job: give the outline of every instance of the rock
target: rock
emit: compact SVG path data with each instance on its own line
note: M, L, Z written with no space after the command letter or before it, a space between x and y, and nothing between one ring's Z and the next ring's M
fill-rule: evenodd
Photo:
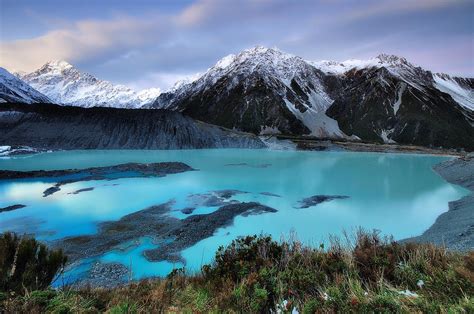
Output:
M262 195L276 197L281 197L280 195L269 192L261 192L260 194Z
M85 188L77 190L73 192L67 194L78 194L83 192L90 191L94 190L94 187L88 187L90 188Z
M307 208L315 206L321 203L337 199L344 199L349 198L348 196L332 195L315 195L304 199L300 201L299 202L300 205L295 208Z
M46 197L55 193L59 191L60 191L60 190L59 186L56 185L47 189L43 192L43 197Z
M3 208L0 208L0 213L5 212L11 211L19 209L26 207L26 205L19 204L15 204L15 205L8 206Z
M74 284L74 286L79 287L86 287L90 286L94 287L111 288L124 284L127 278L127 275L131 275L129 269L123 265L119 263L107 263L95 262L92 266L85 278Z
M183 262L179 252L184 249L193 245L205 238L212 236L217 229L230 225L235 217L239 215L245 216L276 212L276 209L255 202L245 203L229 203L208 214L192 215L182 219L178 219L169 215L175 202L171 201L164 204L150 207L127 215L116 221L103 222L99 226L99 231L95 234L70 237L58 240L52 246L62 248L69 258L73 261L83 258L101 255L111 249L129 242L146 236L151 237L159 244L158 248L149 250L144 252L145 257L151 261L159 261L166 260L172 262Z
M194 207L187 207L185 208L184 208L180 211L184 214L188 214L186 215L192 214L195 209Z

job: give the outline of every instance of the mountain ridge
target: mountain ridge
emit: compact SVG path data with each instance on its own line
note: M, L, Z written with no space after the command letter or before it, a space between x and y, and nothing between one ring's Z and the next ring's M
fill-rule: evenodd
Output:
M474 79L456 77L423 69L396 55L382 54L367 60L350 59L342 62L326 61L308 61L275 48L258 46L224 57L202 74L177 83L173 87L156 97L154 92L139 94L123 86L111 84L79 71L65 61L49 62L35 72L21 76L34 87L48 95L55 95L51 100L57 103L84 106L104 106L134 108L163 108L180 112L197 120L235 130L253 133L257 135L278 134L352 140L363 140L385 143L411 144L434 147L474 149ZM75 102L85 98L87 103ZM89 91L80 94L82 87Z
M368 60L350 60L342 63L330 62L308 62L301 58L275 49L258 46L234 55L229 55L220 60L197 79L172 91L162 93L150 107L166 108L182 112L196 119L230 128L258 134L275 134L308 135L328 138L360 139L390 143L430 145L451 147L455 145L472 148L474 144L464 143L462 137L474 143L474 113L473 80L468 78L458 78L443 74L435 74L409 62L405 58L384 54ZM364 123L358 123L363 118Z
M77 106L86 107L100 106L107 107L138 108L154 100L161 92L158 88L147 89L137 92L123 85L117 85L107 81L101 80L90 74L79 70L69 63L63 60L54 60L46 63L38 69L28 74L19 74L20 78L30 85L46 95L57 104L73 105Z

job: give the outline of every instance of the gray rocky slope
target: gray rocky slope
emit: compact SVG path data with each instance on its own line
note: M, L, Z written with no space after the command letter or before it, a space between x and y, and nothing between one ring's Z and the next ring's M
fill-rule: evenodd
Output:
M11 102L22 103L26 103L28 104L41 102L44 103L53 103L49 98L33 88L29 85L9 72L5 68L0 67L0 103Z
M7 145L31 146L39 149L175 149L198 148L261 148L265 146L255 135L230 130L194 120L179 113L166 110L137 110L129 109L68 107L46 104L35 106L27 106L20 104L1 104L0 109L0 143Z
M434 170L450 183L459 185L469 190L471 193L458 200L449 203L449 210L438 217L433 225L421 235L413 238L405 239L406 242L426 242L444 246L451 250L470 251L474 250L474 158L466 158L462 159L460 158L443 162L434 166Z

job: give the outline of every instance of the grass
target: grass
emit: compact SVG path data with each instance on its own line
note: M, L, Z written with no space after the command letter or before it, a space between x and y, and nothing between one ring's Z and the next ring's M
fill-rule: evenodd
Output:
M264 236L251 236L234 240L229 246L218 249L213 264L204 266L199 274L186 274L185 269L176 269L166 278L140 281L112 289L90 288L52 290L48 289L22 294L0 293L1 306L5 312L40 312L63 313L83 312L134 313L174 313L178 312L191 313L263 313L274 312L289 313L295 308L301 313L413 313L474 313L474 251L466 254L450 252L442 248L427 244L401 244L373 233L360 231L354 239L333 239L329 249L306 247L296 240L276 241Z

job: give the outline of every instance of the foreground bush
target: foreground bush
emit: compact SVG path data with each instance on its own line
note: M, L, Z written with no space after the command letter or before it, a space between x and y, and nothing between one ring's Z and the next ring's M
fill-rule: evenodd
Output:
M0 235L0 291L22 293L29 291L43 289L47 288L52 282L55 277L64 266L67 260L61 250L50 250L43 244L30 237L18 237L16 234L7 232Z
M368 313L377 312L474 313L474 252L465 255L449 252L442 248L424 244L400 244L388 238L382 238L376 233L359 232L353 241L347 241L343 244L338 240L334 240L328 249L307 247L294 240L278 242L263 236L251 236L235 240L228 246L219 249L212 264L204 266L201 274L187 275L183 269L177 269L165 279L146 280L113 289L90 288L36 291L25 296L8 298L3 301L4 310L15 312L94 312L127 313L150 312L242 312L247 313L290 312L295 309L302 313L314 313L355 312Z

